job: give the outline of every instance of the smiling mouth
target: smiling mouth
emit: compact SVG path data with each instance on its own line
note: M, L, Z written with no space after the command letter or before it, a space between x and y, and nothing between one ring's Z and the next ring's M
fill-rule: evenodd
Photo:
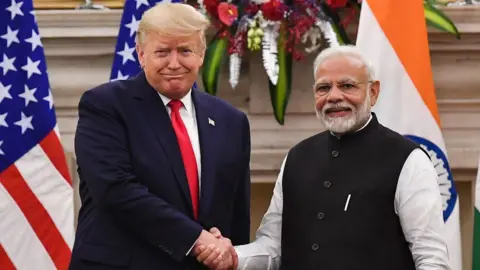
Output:
M352 111L350 108L329 108L331 109L327 109L325 112L326 115L336 117L340 117L344 116Z

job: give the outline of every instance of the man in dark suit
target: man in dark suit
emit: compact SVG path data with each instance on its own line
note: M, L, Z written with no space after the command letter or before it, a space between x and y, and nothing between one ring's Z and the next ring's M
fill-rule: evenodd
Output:
M70 269L108 269L163 270L204 269L195 257L203 249L214 246L219 255L212 264L218 269L236 268L236 255L232 246L249 243L250 211L250 179L249 175L250 145L249 123L246 115L220 99L196 90L191 90L203 60L206 45L204 32L209 26L208 20L191 6L182 4L160 4L145 12L136 35L137 52L143 71L132 79L106 83L84 93L79 104L79 118L75 141L82 203ZM214 226L221 230L225 238L219 239L208 232Z

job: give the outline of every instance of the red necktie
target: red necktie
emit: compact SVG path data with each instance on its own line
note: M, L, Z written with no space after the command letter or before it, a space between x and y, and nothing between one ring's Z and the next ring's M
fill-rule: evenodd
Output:
M185 126L180 115L179 110L184 104L179 100L172 100L167 104L171 109L171 119L173 128L176 134L177 138L180 148L185 170L189 186L195 220L198 216L198 199L199 195L198 174L197 165L195 156L191 142Z

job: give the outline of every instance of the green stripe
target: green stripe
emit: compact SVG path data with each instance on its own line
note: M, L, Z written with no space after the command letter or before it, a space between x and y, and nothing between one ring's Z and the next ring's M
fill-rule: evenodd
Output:
M473 265L472 270L480 270L480 209L476 208L475 207L474 214L474 232L473 253ZM480 196L480 194L477 194L477 196Z

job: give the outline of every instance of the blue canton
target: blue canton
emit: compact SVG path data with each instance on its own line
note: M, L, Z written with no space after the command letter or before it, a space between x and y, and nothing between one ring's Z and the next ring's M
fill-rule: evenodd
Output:
M56 127L56 120L52 96L50 89L44 52L34 14L32 0L0 0L0 7L0 173L11 165L35 146L49 133Z

